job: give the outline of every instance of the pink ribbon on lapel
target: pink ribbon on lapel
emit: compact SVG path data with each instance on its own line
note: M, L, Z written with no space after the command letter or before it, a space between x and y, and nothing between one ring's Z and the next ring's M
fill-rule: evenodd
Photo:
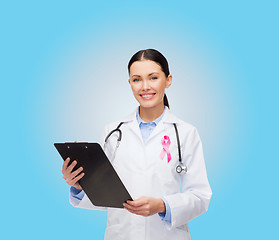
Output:
M168 164L171 159L171 155L169 149L170 144L171 142L169 136L164 136L161 141L163 148L160 155L160 157L162 160L167 152L167 154Z

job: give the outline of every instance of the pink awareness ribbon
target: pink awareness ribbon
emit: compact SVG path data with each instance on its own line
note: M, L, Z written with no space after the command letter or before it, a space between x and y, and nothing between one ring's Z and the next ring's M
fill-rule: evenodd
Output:
M163 148L160 155L160 157L162 160L167 152L167 156L168 162L169 163L171 159L171 155L169 149L170 144L171 142L169 136L164 136L161 141Z

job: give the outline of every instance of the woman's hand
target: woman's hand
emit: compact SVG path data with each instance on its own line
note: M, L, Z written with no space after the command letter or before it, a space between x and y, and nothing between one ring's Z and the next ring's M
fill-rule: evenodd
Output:
M77 190L81 191L82 189L82 188L79 183L77 183L85 174L86 173L82 172L83 168L81 167L76 170L72 172L72 171L74 167L77 163L76 159L75 161L73 161L69 166L70 159L69 157L64 161L62 169L63 177L67 183L68 184L71 186L75 187Z
M145 197L144 195L144 197L140 197L139 199L132 201L128 200L126 204L125 202L123 205L125 209L132 213L143 216L149 216L153 215L157 213L162 213L166 212L165 205L162 199L158 198Z

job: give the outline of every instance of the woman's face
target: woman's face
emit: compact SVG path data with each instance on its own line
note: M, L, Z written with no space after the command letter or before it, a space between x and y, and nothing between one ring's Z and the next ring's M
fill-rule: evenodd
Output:
M134 96L139 103L141 107L146 108L153 108L159 106L163 104L163 99L165 91L171 84L172 80L172 75L170 74L167 78L162 70L160 65L153 61L149 60L143 60L141 61L137 61L133 63L130 67L130 75L129 82L131 86Z

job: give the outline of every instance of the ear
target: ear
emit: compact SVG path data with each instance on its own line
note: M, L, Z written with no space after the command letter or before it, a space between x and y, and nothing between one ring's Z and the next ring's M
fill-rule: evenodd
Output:
M128 80L129 84L131 84L130 77Z
M166 88L169 88L171 86L172 82L172 76L173 75L169 74L166 80Z

